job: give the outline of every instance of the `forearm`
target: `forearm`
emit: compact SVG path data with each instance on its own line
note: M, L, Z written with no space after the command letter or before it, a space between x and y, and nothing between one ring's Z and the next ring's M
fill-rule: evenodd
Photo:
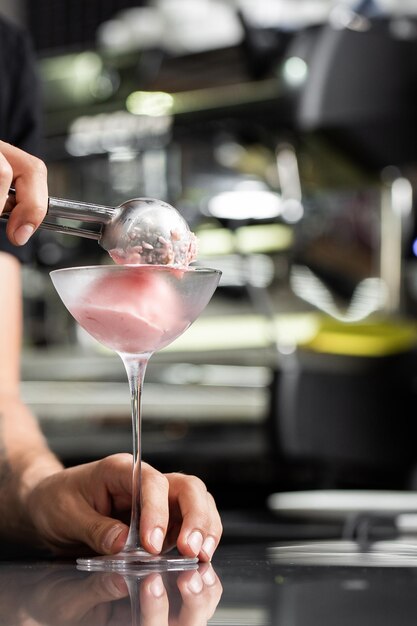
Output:
M27 499L30 493L42 479L62 469L62 465L49 449L36 420L27 407L22 403L18 397L3 395L0 399L0 535L21 540L26 539L30 541L35 540L31 520L26 505Z

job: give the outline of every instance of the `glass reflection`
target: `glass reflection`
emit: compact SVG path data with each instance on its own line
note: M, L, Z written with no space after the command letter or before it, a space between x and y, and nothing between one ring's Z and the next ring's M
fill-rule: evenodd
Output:
M184 571L146 572L142 574L129 575L110 572L82 572L68 566L52 566L3 567L0 576L0 624L11 626L152 626L193 626L197 624L204 626L214 614L222 594L222 585L211 564L206 563Z

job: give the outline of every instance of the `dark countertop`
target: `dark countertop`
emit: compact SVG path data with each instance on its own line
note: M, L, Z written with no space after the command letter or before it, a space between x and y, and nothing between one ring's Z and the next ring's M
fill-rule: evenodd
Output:
M415 625L417 617L417 543L407 547L401 542L383 542L381 550L370 553L358 552L355 544L342 542L323 544L308 557L292 551L289 555L284 545L261 544L221 545L215 555L212 566L201 564L194 570L179 572L166 572L161 575L165 590L160 587L157 595L152 595L151 585L161 583L158 573L147 573L141 576L125 578L120 574L79 571L73 561L11 559L0 561L0 625L5 626L33 626L37 625L64 626L86 625L93 626L115 625L120 626L203 626L210 624L229 626L327 626ZM192 592L187 585L197 584L197 592Z

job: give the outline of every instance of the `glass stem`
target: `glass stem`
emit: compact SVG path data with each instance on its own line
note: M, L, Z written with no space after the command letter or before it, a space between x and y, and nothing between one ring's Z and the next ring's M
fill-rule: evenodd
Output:
M134 355L128 354L122 354L121 357L127 373L129 384L131 399L132 422L133 444L133 464L132 487L132 502L130 528L124 551L131 551L141 549L140 543L139 532L141 508L142 503L141 498L141 415L142 393L145 372L151 354Z

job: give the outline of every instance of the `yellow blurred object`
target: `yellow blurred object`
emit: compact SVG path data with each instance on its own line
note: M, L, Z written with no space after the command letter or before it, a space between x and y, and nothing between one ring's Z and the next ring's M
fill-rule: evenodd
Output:
M332 319L323 317L314 337L299 345L315 352L349 356L376 357L386 356L410 350L417 346L417 324L408 321L386 320L375 320L358 323L342 323Z

